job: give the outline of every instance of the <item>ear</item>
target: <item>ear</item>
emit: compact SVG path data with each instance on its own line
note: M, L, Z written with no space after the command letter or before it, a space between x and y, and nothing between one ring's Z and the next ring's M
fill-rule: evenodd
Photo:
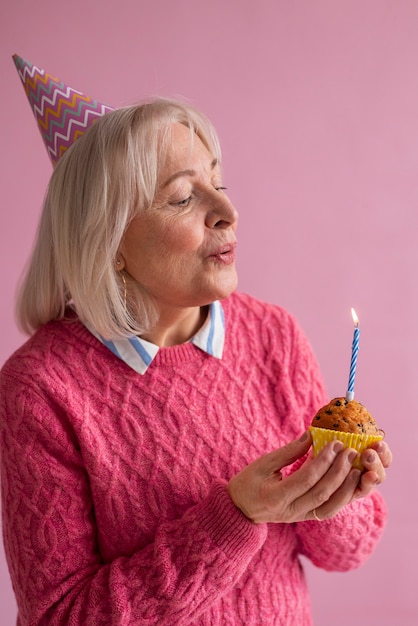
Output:
M120 271L124 269L125 267L125 262L124 257L120 254L118 254L118 255L115 262L115 267L116 271Z

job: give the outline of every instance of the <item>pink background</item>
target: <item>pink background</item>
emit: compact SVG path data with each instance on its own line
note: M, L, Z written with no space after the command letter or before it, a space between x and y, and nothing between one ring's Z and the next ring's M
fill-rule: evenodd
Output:
M205 3L199 0L119 0L115 3L96 0L75 0L65 4L51 0L2 2L0 21L1 112L1 184L0 235L1 327L0 364L23 340L12 319L15 285L30 251L51 167L10 56L16 52L75 88L117 107L151 95L184 96L211 116L220 134L224 153L225 184L240 213L239 248L240 289L289 308L299 320L317 353L331 397L346 393L352 335L350 307L356 307L362 329L355 395L370 409L386 432L396 458L388 480L381 488L389 508L388 527L374 557L358 571L347 574L328 574L307 565L316 625L412 626L418 623L418 596L415 583L418 552L416 391L418 296L416 287L418 211L418 2L412 0L214 0ZM3 553L0 547L0 592L1 624L14 624L15 605Z

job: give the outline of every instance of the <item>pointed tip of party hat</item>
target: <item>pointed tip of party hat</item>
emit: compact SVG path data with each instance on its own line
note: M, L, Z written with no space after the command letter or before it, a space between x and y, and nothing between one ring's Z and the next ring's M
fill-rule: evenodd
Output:
M69 87L43 70L25 60L15 53L13 59L27 96L52 163L54 167L62 155L97 119L114 109Z

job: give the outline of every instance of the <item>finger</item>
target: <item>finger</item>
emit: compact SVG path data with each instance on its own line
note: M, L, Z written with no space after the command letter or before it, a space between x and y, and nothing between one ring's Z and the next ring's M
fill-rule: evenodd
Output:
M307 518L310 519L322 520L331 518L338 513L341 508L353 500L358 489L359 482L361 475L361 471L357 469L351 469L341 485L329 498L325 504L315 508Z
M289 492L292 496L292 503L290 503L299 513L308 511L323 503L324 499L317 498L315 502L310 506L315 487L315 493L330 492L341 484L349 470L348 465L343 476L332 476L332 473L325 482L320 482L327 474L339 455L342 454L343 446L341 442L335 440L328 444L317 457L313 459L291 475L286 478L287 484L290 487ZM341 466L345 463L340 461L337 466L341 473Z
M284 446L265 455L259 458L256 462L259 466L260 470L267 474L271 474L279 472L284 467L293 463L307 453L312 443L311 432L306 431L300 438L289 443Z
M371 446L375 450L380 458L384 468L388 468L392 462L392 453L387 443L383 441L381 441Z
M380 482L377 474L371 471L367 471L362 474L359 482L358 487L353 497L358 498L364 497L370 494Z
M366 471L367 472L374 472L378 478L378 482L383 482L386 477L386 473L380 457L376 450L369 448L363 452L361 456L361 460Z
M331 514L334 507L338 507L340 501L344 504L352 498L357 485L347 480L352 469L353 462L357 455L355 450L348 448L338 454L332 465L322 479L307 493L300 499L300 505L309 509L317 509L327 503L328 505L327 514Z

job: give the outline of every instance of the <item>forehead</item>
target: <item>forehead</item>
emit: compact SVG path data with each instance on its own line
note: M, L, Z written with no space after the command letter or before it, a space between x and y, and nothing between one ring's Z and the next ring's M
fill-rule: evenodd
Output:
M175 123L170 126L165 139L166 143L165 153L165 157L160 169L160 181L163 183L165 179L180 171L192 169L197 170L209 168L210 170L215 156L205 145L198 135L189 128L179 123Z

